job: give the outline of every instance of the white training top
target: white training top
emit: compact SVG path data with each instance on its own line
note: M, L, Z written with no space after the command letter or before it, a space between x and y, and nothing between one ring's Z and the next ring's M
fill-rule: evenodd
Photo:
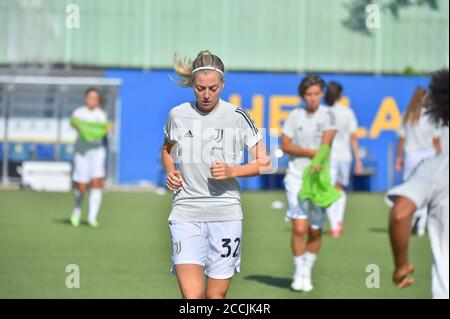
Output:
M397 133L399 137L405 138L405 144L404 149L406 153L432 149L434 147L432 142L434 138L440 137L441 133L440 129L438 125L434 124L430 117L426 114L426 110L422 109L420 118L417 123L411 123L409 122L405 124L403 121Z
M327 107L320 105L314 114L308 114L304 108L298 108L292 111L283 126L282 133L293 140L293 143L303 148L312 149L319 149L322 140L323 132L331 130L336 130L336 121L334 113L330 111ZM297 178L302 178L304 169L310 163L311 159L306 157L298 157L290 155L287 174Z
M107 122L107 115L105 111L101 108L97 107L91 110L86 106L82 106L74 110L71 117L84 121L88 122L101 123ZM91 141L87 142L80 139L78 134L77 140L75 146L75 153L83 153L90 149L101 147L103 146L103 140Z
M433 259L432 272L432 294L433 298L449 298L449 157L448 153L424 160L406 182L388 191L386 199L391 206L396 197L400 196L405 197L414 202L417 208L428 206L428 229Z
M337 103L329 109L335 114L337 131L332 144L331 155L331 160L337 162L341 162L350 163L352 159L351 134L355 133L358 129L358 125L356 117L352 109L348 107L345 107L338 103Z
M165 140L174 145L172 153L178 163L183 183L183 188L174 194L173 205L169 220L178 221L222 221L242 219L243 217L240 200L239 185L237 179L229 179L221 181L212 178L211 167L215 162L224 162L231 166L240 164L244 148L251 149L263 138L248 113L243 109L220 99L218 106L211 113L204 113L199 110L194 102L181 104L171 110L164 128Z

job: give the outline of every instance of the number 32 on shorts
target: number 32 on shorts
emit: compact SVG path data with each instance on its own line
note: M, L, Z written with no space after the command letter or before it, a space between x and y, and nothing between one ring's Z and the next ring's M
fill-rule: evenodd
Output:
M222 241L222 247L226 249L226 251L225 253L220 256L227 259L231 254L232 252L232 248L230 244L232 243L232 239L228 238L223 238ZM231 257L235 258L239 256L239 250L241 239L238 237L234 239L234 244L235 248L233 252L233 256Z

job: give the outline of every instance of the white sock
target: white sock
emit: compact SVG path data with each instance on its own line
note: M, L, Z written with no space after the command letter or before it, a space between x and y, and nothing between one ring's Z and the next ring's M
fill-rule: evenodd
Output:
M295 268L294 278L300 275L301 273L301 269L305 268L304 267L304 255L300 255L302 256L293 256L293 260Z
M305 252L305 253L303 256L304 261L303 262L303 269L301 272L304 277L311 278L312 269L317 258L317 255L309 252Z
M338 222L338 215L337 217L338 212L337 211L338 207L337 202L335 202L326 210L330 225L331 230L338 230L339 227Z
M337 222L342 224L344 219L345 212L346 206L347 197L345 192L343 191L341 191L341 197L336 203L338 207L337 210Z
M84 196L84 192L82 192L77 189L76 188L74 192L75 202L74 207L72 211L72 216L77 218L80 219L81 217L81 210Z
M92 188L90 192L89 203L89 210L88 221L89 223L93 223L97 221L97 216L100 209L101 204L102 200L102 189L100 188Z

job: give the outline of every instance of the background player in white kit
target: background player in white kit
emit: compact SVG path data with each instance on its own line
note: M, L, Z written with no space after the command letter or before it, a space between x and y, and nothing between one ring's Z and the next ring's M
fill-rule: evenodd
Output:
M73 127L77 130L78 134L77 140L75 146L75 154L73 164L73 180L75 183L75 188L74 192L75 198L75 204L72 212L71 223L74 226L80 226L81 212L84 195L90 187L88 224L93 227L98 227L97 216L101 207L102 197L102 188L104 183L105 171L106 148L103 143L103 138L91 139L83 138L82 130L84 125L105 125L107 131L111 131L112 125L108 123L106 112L101 107L101 96L100 91L95 88L88 88L85 93L85 101L86 105L78 108L74 111L71 118Z
M415 90L403 119L401 126L398 132L399 139L397 151L396 170L400 171L403 170L403 181L406 181L420 162L425 159L432 157L441 152L440 140L441 132L438 124L433 123L423 107L426 90L420 87ZM413 225L417 224L417 234L421 236L425 235L427 215L427 207L423 207L418 209L414 215L413 221Z
M344 217L346 205L346 196L345 189L349 184L351 174L352 158L355 162L354 174L359 174L363 171L363 166L359 156L359 147L358 138L356 134L358 127L357 119L352 109L344 106L339 103L343 93L343 88L338 82L330 82L327 86L325 97L325 101L335 115L336 121L337 133L333 140L331 151L330 173L332 182L341 193L342 197L327 209L327 213L330 224L330 230L329 235L332 237L340 237L342 234Z
M270 168L270 161L260 133L246 111L222 100L220 96L224 86L224 65L219 58L208 51L201 51L193 62L175 59L175 70L183 80L179 83L185 87L192 87L196 98L195 102L181 104L170 111L164 130L165 139L162 151L163 163L167 173L167 187L171 190L175 191L172 210L168 220L173 244L172 258L181 293L184 298L225 298L233 275L239 271L242 240L242 212L237 177L247 177L259 175L264 168ZM243 148L247 148L255 160L249 164L239 165ZM179 163L178 171L173 156ZM205 273L207 278L205 287Z
M429 210L428 230L433 259L432 270L432 297L449 299L449 155L447 151L443 154L424 160L416 169L405 183L388 191L386 198L389 204L394 204L390 214L389 230L395 265L395 270L392 278L399 288L403 288L415 283L410 275L414 270L414 265L408 260L408 247L410 235L411 219L417 208L428 206ZM429 86L430 92L427 98L427 106L429 114L435 123L449 127L449 70L442 70L434 74Z
M321 230L326 210L308 201L303 201L298 197L302 184L302 179L304 171L307 166L316 155L321 144L331 145L336 130L334 114L320 104L323 94L324 82L318 75L309 75L302 80L299 87L299 95L306 102L306 107L293 110L283 125L281 149L290 156L287 173L284 180L288 205L286 220L292 220L292 230L291 241L295 271L291 288L298 291L311 291L313 287L311 278L312 270L320 248L321 240Z

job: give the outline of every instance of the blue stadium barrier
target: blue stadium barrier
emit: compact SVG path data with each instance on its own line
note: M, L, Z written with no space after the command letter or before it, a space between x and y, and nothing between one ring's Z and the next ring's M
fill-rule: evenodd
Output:
M35 147L35 159L38 160L42 160L51 161L56 159L56 154L55 150L56 146L53 144L36 144Z
M9 161L14 162L21 162L32 159L32 145L28 143L9 143L8 156Z
M185 101L190 101L194 98L192 90L184 90L176 87L169 76L175 76L173 71L158 70L146 72L136 70L110 69L105 71L106 77L123 79L123 84L120 90L121 112L120 124L121 132L116 176L120 184L133 184L143 180L159 183L161 179L160 166L154 162L160 152L163 138L163 127L171 108ZM365 182L370 182L369 190L381 192L392 186L389 174L392 164L388 159L389 146L397 140L396 131L400 125L401 114L405 111L414 89L418 86L427 86L430 77L420 76L385 76L342 74L322 74L326 81L339 81L344 87L344 92L349 104L355 112L358 119L360 130L360 145L371 151L376 169L374 174L365 177ZM283 122L289 112L300 103L297 94L297 87L304 75L291 73L239 72L227 72L227 84L221 97L226 100L233 100L251 112L259 127L272 128L281 128ZM267 185L273 185L274 181L267 177L259 176L242 180L242 189L262 189Z
M71 162L73 160L74 154L74 145L72 144L62 144L60 148L60 160L65 161Z

